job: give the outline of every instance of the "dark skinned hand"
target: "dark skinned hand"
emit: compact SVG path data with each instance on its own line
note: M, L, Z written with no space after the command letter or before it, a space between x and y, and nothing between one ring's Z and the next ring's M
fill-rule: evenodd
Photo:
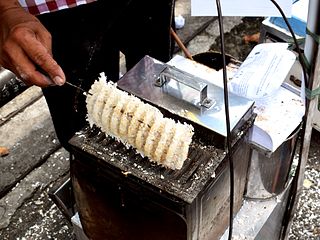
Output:
M50 34L37 18L27 12L22 8L18 6L0 10L0 65L16 74L20 78L28 85L36 85L41 87L45 87L53 85L63 85L65 82L65 76L62 69L53 58L51 50L52 43ZM42 74L41 72L45 72L47 74Z

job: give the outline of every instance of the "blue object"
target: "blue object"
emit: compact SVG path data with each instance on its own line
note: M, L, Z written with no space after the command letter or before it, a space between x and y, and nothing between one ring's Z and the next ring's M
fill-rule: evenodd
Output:
M295 34L299 36L304 37L306 36L306 29L307 25L306 20L303 20L294 15L293 14L291 18L288 18L288 21L293 30ZM281 17L270 17L269 20L271 23L275 25L288 31L290 31L289 30L283 18ZM292 0L293 8L298 7L300 6L296 5L294 4L298 2L301 0ZM307 9L304 10L308 11Z
M292 28L295 34L302 37L305 37L307 24L302 20L293 16L294 17L288 18L288 21ZM288 32L289 30L285 22L282 17L270 17L270 22L277 26L287 30Z

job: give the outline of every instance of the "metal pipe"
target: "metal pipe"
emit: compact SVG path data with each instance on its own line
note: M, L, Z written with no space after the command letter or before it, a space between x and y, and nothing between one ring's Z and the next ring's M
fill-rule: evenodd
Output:
M3 88L10 80L11 79L15 76L12 72L0 66L0 92L2 88L3 90Z
M299 177L297 185L297 190L298 194L301 192L303 187L304 173L307 162L312 132L314 120L314 115L317 110L319 96L317 97L306 101L305 130L302 143L301 164L298 175ZM313 38L313 37L308 34L306 35L305 50L305 55L308 61L311 65L311 70L309 74L309 80L305 84L306 87L311 90L315 90L316 88L320 87L320 69L320 49L319 45ZM320 2L317 0L310 0L309 5L307 27L311 32L318 36L319 36L320 32Z
M192 60L193 60L193 57L192 56L181 40L179 37L171 27L170 32L171 34L174 38L180 48L184 53L186 57Z
M307 28L312 32L319 36L320 33L320 10L319 12L320 6L320 1L316 0L310 0L309 3L308 15L307 22ZM306 57L309 63L311 63L314 61L317 45L312 37L308 34L306 34L306 37L304 51Z

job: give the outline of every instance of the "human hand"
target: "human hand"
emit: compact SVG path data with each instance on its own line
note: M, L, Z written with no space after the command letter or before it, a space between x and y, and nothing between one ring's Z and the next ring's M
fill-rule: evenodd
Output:
M4 9L0 9L0 65L16 74L19 77L28 85L36 85L42 87L54 85L63 85L65 82L65 76L62 69L53 58L51 50L52 44L50 34L37 18L30 14L20 7L16 6L15 7ZM44 71L47 74L43 74Z

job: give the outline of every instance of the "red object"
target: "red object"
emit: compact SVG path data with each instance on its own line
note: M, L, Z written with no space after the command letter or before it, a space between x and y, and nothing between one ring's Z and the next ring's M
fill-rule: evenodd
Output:
M97 1L95 0L37 0L39 1L33 0L19 0L20 5L26 10L32 14L35 15L51 12L57 11L63 9L75 7L84 4L85 4Z

